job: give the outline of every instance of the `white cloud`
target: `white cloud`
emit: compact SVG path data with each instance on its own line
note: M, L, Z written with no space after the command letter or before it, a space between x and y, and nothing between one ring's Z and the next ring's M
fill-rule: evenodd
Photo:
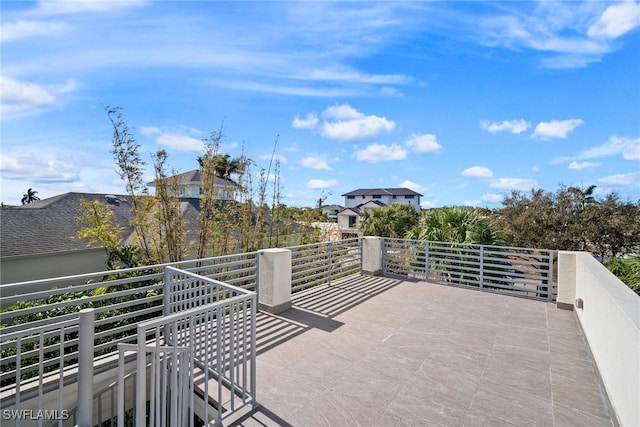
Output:
M490 184L490 187L496 190L503 191L509 191L513 190L520 191L528 191L535 187L539 187L538 183L534 180L530 179L510 178L499 178Z
M617 174L604 177L597 180L598 184L605 186L627 186L636 185L637 180L640 173L631 173L627 174Z
M628 160L640 160L640 137L627 143L623 151L623 159Z
M326 155L319 155L315 153L311 153L308 156L301 159L301 164L305 167L316 170L332 170L327 160Z
M468 200L463 202L463 205L469 207L476 207L481 205L483 201L479 200Z
M382 134L391 132L395 127L395 123L385 118L374 115L365 115L347 104L331 106L324 111L323 116L332 121L325 121L322 125L322 135L327 138L345 141L352 141L375 138Z
M338 181L334 179L330 180L312 179L310 179L307 183L307 188L312 189L321 189L334 187L338 185L339 183Z
M500 203L503 201L504 197L502 194L492 193L486 193L481 197L482 201L489 203Z
M347 104L342 104L340 105L336 105L326 108L323 114L324 118L339 120L356 120L364 118L365 116L363 113L359 112L354 108Z
M201 138L202 132L194 128L186 126L179 126L163 128L155 126L142 126L138 129L143 136L155 137L155 142L159 145L178 151L187 152L204 152L205 148L204 142ZM234 142L230 146L236 145Z
M300 75L300 78L307 80L314 80L324 82L330 81L333 82L353 82L379 85L382 84L388 84L401 85L413 83L414 78L401 74L371 74L363 73L359 71L343 67L338 68L322 69L313 70Z
M55 98L48 90L43 87L33 83L21 82L5 76L0 77L0 84L1 102L3 115L8 114L15 114L39 108L51 108L57 105Z
M26 180L35 184L52 183L70 183L78 180L81 166L87 162L86 157L79 153L69 153L59 150L47 150L40 147L21 147L21 150L12 150L4 153L0 159L0 169L3 180Z
M314 129L317 124L319 120L317 114L314 112L309 112L303 120L298 114L291 123L294 128L307 129Z
M612 156L622 153L622 157L627 160L636 160L640 144L640 138L634 139L612 135L606 142L601 145L584 149L574 156L558 157L552 160L552 163L556 164L574 160L588 160Z
M574 170L581 170L593 168L597 167L601 165L600 163L590 162L586 161L582 162L573 161L569 164L568 168Z
M113 10L128 8L134 6L142 5L145 1L141 0L114 1L94 0L85 0L81 1L75 0L57 0L55 1L45 0L39 2L37 8L33 13L49 15L68 14L91 12L107 12Z
M482 166L474 166L464 170L461 174L462 176L476 178L480 178L485 179L493 177L493 172L489 168Z
M407 180L404 181L399 184L400 189L401 188L407 188L417 192L422 193L426 192L430 189L427 187L425 187L417 183Z
M2 96L2 103L3 109L7 107L55 107L56 101L54 97L44 88L33 83L20 82L9 77L3 76L0 79L0 85Z
M49 37L66 32L69 28L67 24L62 22L49 22L39 21L17 20L18 21L5 23L0 26L0 40L5 41L26 38L28 37L43 36Z
M402 160L406 158L408 153L403 147L393 144L389 146L380 144L372 144L363 150L356 151L356 159L362 161L374 163L385 161L389 161Z
M279 154L265 154L258 157L261 160L269 162L273 159L273 162L278 161L281 163L288 163L288 159L284 156Z
M504 7L505 12L499 15L492 14L481 20L478 35L485 44L492 46L500 46L517 51L529 49L550 54L541 59L542 66L549 68L573 68L584 67L591 63L599 61L604 55L616 49L619 44L614 43L615 38L630 31L639 25L638 19L638 4L633 1L626 1L612 5L607 2L539 2L531 3L527 10Z
M157 127L153 126L143 126L139 128L141 133L142 134L146 136L153 135L158 135L162 133L161 129Z
M162 133L156 138L156 142L160 145L180 151L190 151L203 152L205 148L203 141L189 136L176 133Z
M508 131L514 134L519 134L529 129L530 125L528 122L523 119L517 120L506 120L501 123L484 120L480 122L480 127L484 130L490 133L495 133L503 131Z
M434 154L438 153L442 150L442 146L438 143L435 135L431 134L412 134L405 144L412 149L413 153L426 154Z
M610 6L603 12L598 21L589 28L587 33L590 37L614 39L632 30L640 25L640 4L633 1L624 1Z
M570 119L568 120L553 120L549 122L540 122L536 127L532 136L543 139L556 138L566 138L568 133L584 123L582 119Z

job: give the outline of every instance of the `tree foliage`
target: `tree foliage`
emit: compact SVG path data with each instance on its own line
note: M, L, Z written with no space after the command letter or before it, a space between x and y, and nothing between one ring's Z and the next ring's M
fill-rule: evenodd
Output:
M182 221L182 216L180 211L179 188L178 180L173 176L168 175L166 163L167 163L168 155L165 150L158 150L154 157L155 184L157 204L157 209L155 215L157 222L157 229L154 235L156 241L154 245L156 258L161 261L167 261L172 262L181 261L185 254L185 232Z
M599 200L593 196L594 186L584 189L577 187L560 187L555 193L537 189L529 193L515 192L505 198L502 208L497 211L498 223L506 234L508 243L517 246L562 250L589 251L603 260L636 251L640 243L640 204L628 202L622 202L616 194L612 193Z
M39 192L32 190L32 188L29 188L27 192L23 196L21 200L21 204L23 205L31 203L39 200L41 199L35 195Z
M493 219L482 214L479 210L460 207L445 207L430 210L423 214L418 224L409 232L409 237L415 239L446 242L494 245L502 244L504 240L502 232Z
M130 133L127 123L122 115L120 107L112 107L106 106L106 111L113 128L112 142L113 146L112 153L118 167L117 171L120 177L124 181L126 191L131 199L131 209L133 216L133 225L136 236L146 262L150 263L154 261L152 254L151 233L149 214L155 203L155 199L149 196L148 190L143 179L145 163L140 156L139 151L140 145L136 143L134 136Z
M640 253L636 253L626 258L614 258L607 263L607 268L626 284L635 292L640 296Z
M396 238L403 238L418 222L419 214L412 205L396 203L374 209L364 214L360 224L360 229L363 234L369 236L376 236Z

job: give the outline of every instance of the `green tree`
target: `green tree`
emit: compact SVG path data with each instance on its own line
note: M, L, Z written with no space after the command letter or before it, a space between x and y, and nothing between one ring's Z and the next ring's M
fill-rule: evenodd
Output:
M607 263L607 268L626 284L635 292L640 296L640 253L636 253L626 258L614 258Z
M406 204L395 203L377 208L365 213L362 218L360 225L360 231L367 236L376 236L396 238L403 238L418 222L419 214L413 206Z
M137 240L141 247L145 262L153 263L151 230L149 213L153 210L155 199L149 196L148 190L143 179L145 162L141 158L139 154L140 145L136 143L135 139L130 132L127 124L120 111L120 107L107 107L105 109L113 128L113 135L112 140L113 146L112 153L118 167L118 174L125 184L126 191L131 200L131 210L133 217L132 223Z
M39 192L32 190L32 188L29 188L26 194L24 194L21 200L21 204L24 205L30 203L41 200L35 195Z
M504 240L502 232L493 219L483 215L478 210L459 207L446 207L429 210L421 217L417 225L410 230L408 236L413 239L445 242L496 245L502 244Z
M168 158L168 153L164 150L160 150L155 153L154 162L156 197L158 202L155 214L158 226L157 231L154 235L156 240L154 247L156 254L156 258L160 261L165 261L174 262L183 260L185 250L184 245L185 235L180 208L180 201L177 196L179 193L179 183L175 176L168 176L166 163Z
M591 186L584 189L573 187L561 187L555 192L546 192L540 189L532 190L529 194L514 192L504 200L502 208L497 211L498 223L506 234L508 243L517 246L562 250L590 251L602 260L636 251L640 244L640 206L636 203L620 201L616 194L612 193L599 200L592 195L595 187Z
M92 200L80 199L80 213L77 219L80 224L85 226L78 231L78 238L87 239L93 243L101 245L105 250L107 257L107 265L109 269L115 269L117 265L116 263L120 258L117 254L119 249L118 248L122 240L122 231L115 221L115 214L109 205L98 200Z
M237 158L233 158L228 154L214 154L210 160L214 173L218 178L230 180L232 175L242 175L244 172L248 164L247 159L242 156ZM197 159L201 168L203 165L204 157L200 155Z

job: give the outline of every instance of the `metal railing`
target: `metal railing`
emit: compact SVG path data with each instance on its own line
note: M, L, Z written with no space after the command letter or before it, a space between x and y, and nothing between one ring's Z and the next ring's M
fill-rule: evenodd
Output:
M292 251L292 293L323 284L329 284L333 280L360 273L362 252L361 239L353 238L338 241L297 246L287 248Z
M385 274L408 276L443 284L475 288L480 290L503 293L553 301L556 284L554 266L557 255L556 251L513 247L437 242L383 238L383 270Z
M90 370L92 365L91 353L94 310L83 310L74 318L37 327L1 334L0 352L2 350L2 401L3 419L12 419L18 427L22 420L32 425L34 419L40 427L45 421L49 423L55 420L55 425L62 426L71 416L64 394L64 388L71 380L79 382L76 401L80 399L81 393L91 392L91 383L87 386L87 381L93 380ZM91 418L91 413L79 415L87 419ZM68 369L69 364L75 368ZM13 388L13 393L7 392Z
M204 259L95 273L2 285L0 305L3 309L0 318L2 333L0 340L2 351L0 359L0 392L14 388L16 378L12 373L13 356L16 352L16 342L6 338L23 330L44 328L52 322L69 322L76 331L78 327L78 312L84 308L93 308L95 315L94 358L106 359L117 350L117 343L134 343L138 323L162 316L164 312L163 305L163 267L175 266L226 282L245 289L255 289L257 273L256 258L257 252ZM50 352L47 363L53 365L60 364L59 357ZM65 367L73 363L67 358ZM107 365L95 367L107 369Z
M144 426L146 413L150 425L165 425L168 418L170 425L193 425L194 413L206 423L218 422L255 400L256 380L256 293L184 271L168 268L165 277L172 296L167 299L167 315L137 325L137 346L120 345L121 350L135 348L137 352L136 426ZM194 396L199 396L202 403L200 412L195 412ZM147 363L150 363L150 390L147 395ZM150 409L146 410L147 401L150 401ZM213 411L209 398L213 397ZM119 420L125 417L119 412ZM188 406L184 399L189 399Z

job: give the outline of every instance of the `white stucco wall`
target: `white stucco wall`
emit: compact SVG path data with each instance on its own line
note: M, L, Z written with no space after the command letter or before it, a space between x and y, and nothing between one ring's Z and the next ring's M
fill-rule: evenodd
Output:
M611 403L621 426L640 426L640 297L589 254L584 252L559 252L559 295L566 301L582 300L583 308L574 308L597 365ZM575 294L571 295L573 286L575 286ZM575 283L571 283L574 276Z

